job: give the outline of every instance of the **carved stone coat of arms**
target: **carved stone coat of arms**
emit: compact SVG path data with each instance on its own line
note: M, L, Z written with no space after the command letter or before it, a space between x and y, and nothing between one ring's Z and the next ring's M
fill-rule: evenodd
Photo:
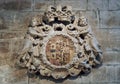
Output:
M24 67L28 69L28 72L34 74L39 73L43 76L51 76L56 79L59 79L67 77L68 75L72 76L76 76L80 74L82 72L87 73L91 71L92 67L101 64L102 60L102 53L99 45L91 30L90 26L88 24L87 19L83 16L78 17L73 14L70 6L63 6L65 7L58 6L56 7L50 6L46 12L45 11L44 15L38 16L33 17L33 18L30 25L25 37L25 43L24 47L20 53L18 58L19 60L17 63L22 67Z

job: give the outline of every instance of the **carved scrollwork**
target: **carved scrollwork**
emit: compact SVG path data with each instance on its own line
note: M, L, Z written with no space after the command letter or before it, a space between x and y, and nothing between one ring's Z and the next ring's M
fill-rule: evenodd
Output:
M102 60L102 52L99 44L95 38L91 30L90 26L89 26L86 18L82 16L77 18L72 12L72 10L70 6L63 6L65 7L58 6L56 7L50 6L43 16L37 16L33 17L31 25L30 25L27 33L25 38L26 40L23 50L19 53L18 62L17 62L21 67L25 67L28 68L29 73L35 74L35 73L39 72L41 75L46 76L51 76L56 79L64 78L68 76L68 75L73 76L79 75L81 71L82 72L88 73L91 71L92 67L97 65L101 64Z

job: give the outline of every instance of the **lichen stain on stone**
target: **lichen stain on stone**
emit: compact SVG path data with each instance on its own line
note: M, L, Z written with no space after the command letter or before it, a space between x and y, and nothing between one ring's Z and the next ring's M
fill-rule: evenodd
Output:
M0 7L1 9L10 10L22 10L28 8L32 7L31 6L31 3L27 1L23 0L14 0L16 1L5 2L0 4L2 6Z

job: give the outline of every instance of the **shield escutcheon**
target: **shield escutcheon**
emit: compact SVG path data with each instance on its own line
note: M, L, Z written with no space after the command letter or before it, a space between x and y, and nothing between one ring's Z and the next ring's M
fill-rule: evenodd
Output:
M62 66L68 64L72 59L74 55L75 51L74 44L72 40L68 37L61 35L57 35L55 36L50 39L49 40L46 47L46 56L48 61L52 64L58 66Z

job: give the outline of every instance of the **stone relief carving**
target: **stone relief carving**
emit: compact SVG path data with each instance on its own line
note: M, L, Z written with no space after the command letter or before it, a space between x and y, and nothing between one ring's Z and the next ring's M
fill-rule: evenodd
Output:
M73 76L79 75L81 71L82 72L87 73L91 71L92 67L101 64L102 60L102 52L100 48L100 46L93 34L91 30L90 26L87 21L87 19L83 16L78 17L73 14L72 12L72 8L69 6L63 6L65 7L58 6L56 7L50 6L46 12L41 16L34 16L32 20L27 33L25 37L25 43L24 47L20 53L19 54L18 61L17 63L22 67L26 67L28 70L28 72L34 74L39 72L42 76L51 76L56 79L64 78L68 76L68 75Z

